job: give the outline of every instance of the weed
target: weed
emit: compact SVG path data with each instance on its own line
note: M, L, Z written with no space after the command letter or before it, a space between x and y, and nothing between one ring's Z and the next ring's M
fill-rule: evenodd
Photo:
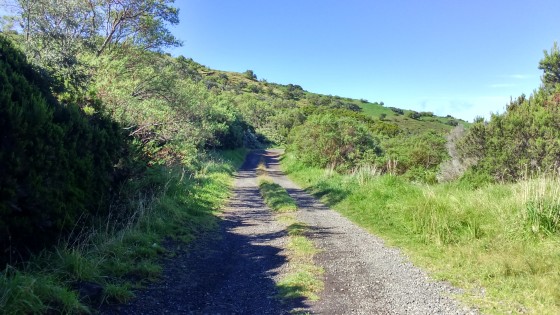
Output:
M111 302L121 303L125 303L131 299L135 297L131 289L131 284L115 284L111 283L106 285L104 292L104 297L105 301Z
M315 301L319 299L317 293L323 290L325 284L318 277L323 274L323 270L319 267L309 264L298 264L298 270L289 274L279 281L278 285L280 297L286 299L297 298L304 297L312 301Z

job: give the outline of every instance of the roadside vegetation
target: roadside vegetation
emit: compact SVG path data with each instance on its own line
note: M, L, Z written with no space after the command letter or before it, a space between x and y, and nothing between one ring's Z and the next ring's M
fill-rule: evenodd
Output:
M227 199L233 174L244 158L244 151L231 151L209 159L202 170L188 177L179 169L156 168L147 172L144 177L123 189L130 190L126 205L120 205L134 210L128 218L107 217L104 221L86 228L76 226L72 235L49 250L34 255L25 262L15 266L8 266L0 280L0 307L3 314L36 314L57 311L65 314L86 313L103 303L122 303L135 296L133 291L158 278L162 272L160 255L173 255L199 233L216 225L216 214Z
M327 172L323 169L304 167L290 155L282 161L289 176L327 204L371 232L384 238L391 245L403 248L416 264L428 268L436 278L451 281L454 285L466 289L461 298L485 312L499 314L510 313L556 314L560 309L558 293L560 255L558 227L558 195L560 184L559 178L541 178L506 184L488 184L478 189L459 183L432 185L412 183L401 177L389 175L372 176L365 180L356 175Z

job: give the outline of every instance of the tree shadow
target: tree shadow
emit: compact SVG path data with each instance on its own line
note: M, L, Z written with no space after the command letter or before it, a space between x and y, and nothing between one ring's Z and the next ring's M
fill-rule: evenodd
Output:
M274 280L280 270L287 262L282 246L275 246L273 241L286 236L287 231L283 229L269 232L258 227L274 220L264 203L256 186L251 184L234 188L229 207L243 210L226 211L220 216L218 228L206 232L188 245L185 250L175 251L176 256L165 258L163 274L160 281L135 292L136 298L129 303L122 305L104 305L100 310L101 314L291 314L295 312L306 312L310 307L305 298L301 297L279 300L280 289ZM236 176L240 179L255 177L254 171L260 160L261 155L251 152ZM168 247L178 246L180 242L171 242ZM250 229L241 233L239 229Z

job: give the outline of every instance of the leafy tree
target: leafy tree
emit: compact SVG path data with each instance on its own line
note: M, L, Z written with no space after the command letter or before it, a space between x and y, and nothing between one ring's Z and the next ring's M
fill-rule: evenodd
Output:
M404 115L404 110L397 108L393 107L389 107L389 109L393 111L396 115Z
M173 25L178 23L178 10L172 6L174 0L66 0L62 2L58 0L17 0L19 7L19 17L25 39L27 52L35 61L58 75L61 82L67 82L82 87L87 73L77 57L84 51L92 51L99 56L110 47L116 44L125 44L152 50L168 46L175 46L180 44L167 28L167 24Z
M0 93L0 162L0 236L0 250L6 252L7 247L37 249L52 242L72 229L80 219L107 214L111 187L123 178L115 165L123 164L127 157L126 152L127 144L119 126L101 114L87 115L73 103L62 106L49 94L47 83L26 60L22 53L16 50L4 37L0 36L0 85L3 89Z
M248 79L253 80L257 80L257 76L256 75L253 71L254 70L247 70L242 74Z
M416 120L421 118L421 114L419 112L413 111L409 111L407 112L406 113L406 117L408 117L412 119L415 119Z
M463 160L473 161L473 170L478 174L487 174L500 181L514 181L532 173L555 172L560 165L560 104L560 93L557 88L560 81L560 51L558 46L555 42L550 52L544 51L545 57L539 62L539 69L543 70L542 87L529 97L522 95L511 101L504 114L493 114L489 122L478 116L465 137L459 141L458 150Z
M545 49L544 54L544 59L540 60L538 68L544 72L543 74L542 81L545 86L553 86L560 83L560 50L558 46L557 42L555 42L549 54Z

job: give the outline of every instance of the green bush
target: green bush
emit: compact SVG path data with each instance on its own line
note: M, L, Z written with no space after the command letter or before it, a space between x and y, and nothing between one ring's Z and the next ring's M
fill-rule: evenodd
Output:
M404 111L401 109L393 107L387 107L391 110L397 115L404 115Z
M382 164L386 164L390 161L396 161L396 173L403 174L411 170L413 175L407 176L411 179L425 178L423 175L419 177L417 175L425 171L431 172L436 170L439 165L449 157L445 146L446 140L444 136L435 132L429 132L421 134L398 134L392 137L384 138L381 143L384 153L383 157L378 160Z
M331 113L315 115L310 116L304 124L294 129L291 134L290 145L289 149L296 155L299 160L308 165L319 167L325 167L329 166L343 171L348 170L364 162L364 157L378 156L381 152L378 142L372 135L365 124L351 117L337 116Z
M5 253L9 250L38 249L53 242L56 238L73 229L79 220L92 216L105 214L110 196L110 189L120 177L115 167L126 153L126 142L118 125L104 117L96 114L87 116L76 104L58 104L46 91L40 75L25 61L25 57L4 38L0 37L0 85L3 89L0 93L0 133L2 137L0 141L0 249Z
M469 128L468 133L464 139L460 141L458 148L463 158L476 161L475 170L485 172L500 181L513 181L524 178L528 175L555 172L560 164L560 109L560 93L546 90L541 88L528 99L523 95L510 103L505 113L492 115L489 122L479 121Z
M560 66L560 52L556 43L548 54L545 50L545 55L539 64L539 69L544 71L541 87L529 97L522 95L516 99L512 100L503 114L494 114L488 122L480 118L476 118L467 135L458 145L459 152L463 159L469 159L475 162L474 168L479 172L484 172L500 181L515 181L531 175L546 173L557 173L560 161L560 86L557 79Z
M421 113L414 111L409 111L407 112L406 113L406 117L408 117L412 119L415 119L416 120L421 118L422 117Z

